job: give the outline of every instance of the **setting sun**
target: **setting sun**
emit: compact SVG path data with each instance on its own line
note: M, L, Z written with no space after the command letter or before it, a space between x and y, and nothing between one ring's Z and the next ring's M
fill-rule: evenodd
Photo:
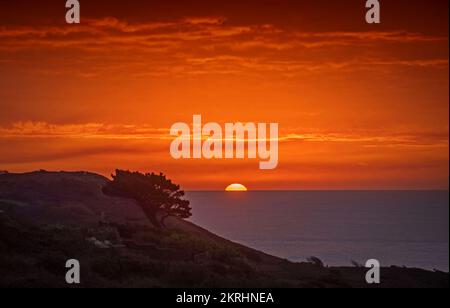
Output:
M248 190L244 185L240 184L230 184L225 190L229 192L239 192L248 191Z

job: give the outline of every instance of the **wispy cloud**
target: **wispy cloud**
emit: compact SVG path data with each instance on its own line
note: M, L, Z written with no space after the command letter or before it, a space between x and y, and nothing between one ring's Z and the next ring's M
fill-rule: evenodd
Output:
M80 70L80 63L91 63L78 74L85 77L116 71L133 70L134 76L141 76L219 74L250 74L254 72L271 72L293 76L297 73L319 72L331 70L357 70L370 65L372 70L379 66L404 66L413 67L448 68L448 58L436 55L424 57L422 53L413 50L422 50L424 45L433 45L446 46L449 37L438 37L405 31L305 32L298 30L286 29L270 24L242 25L229 24L225 18L204 16L164 22L132 23L114 18L92 19L83 19L82 25L74 26L0 27L0 56L18 58L16 65L31 66L28 59L14 56L14 53L31 50L37 52L51 50L55 57L65 55L65 61L54 67L47 65L46 70L59 72L69 69ZM391 46L411 46L408 57L392 56L381 48L387 44ZM334 52L325 58L319 54L332 48ZM71 61L67 54L77 54L76 60ZM33 69L40 65L33 62ZM9 64L2 61L0 65Z
M57 125L44 122L18 122L6 127L0 127L0 138L10 138L14 137L29 138L47 138L51 137L60 138L75 138L98 139L166 139L170 129L163 129L153 128L149 126L135 125L118 125L94 123L78 124L65 124Z
M140 125L129 125L92 123L80 124L63 124L59 125L42 122L18 122L8 126L0 126L0 138L37 138L69 138L117 140L141 140L170 141L177 137L170 135L170 128L155 128L150 126ZM374 147L379 146L401 146L405 147L412 146L447 147L449 146L448 138L449 134L448 130L415 132L413 131L397 132L376 130L376 129L371 130L348 132L341 132L337 131L333 132L327 131L317 132L317 130L305 128L302 133L299 129L295 130L289 129L280 135L278 139L279 143L306 142L339 143L351 143ZM203 136L204 140L209 137Z

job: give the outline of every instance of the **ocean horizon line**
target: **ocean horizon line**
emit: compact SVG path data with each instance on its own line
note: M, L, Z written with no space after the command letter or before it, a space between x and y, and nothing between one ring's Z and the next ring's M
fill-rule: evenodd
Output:
M241 194L245 193L260 192L450 192L450 189L249 189L248 191L228 192L229 193L241 193ZM185 189L184 192L221 192L228 193L224 190L212 189L195 189L193 190L189 189Z

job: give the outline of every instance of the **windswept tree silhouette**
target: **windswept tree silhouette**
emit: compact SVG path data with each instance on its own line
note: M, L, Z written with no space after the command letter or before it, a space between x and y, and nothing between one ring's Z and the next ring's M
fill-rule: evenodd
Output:
M172 216L184 219L192 216L189 201L184 199L185 192L180 190L180 186L173 183L163 174L133 172L121 170L116 170L116 174L112 176L113 180L108 182L103 189L104 194L111 196L134 199L140 206L154 227L160 228L165 227L164 220L169 217Z

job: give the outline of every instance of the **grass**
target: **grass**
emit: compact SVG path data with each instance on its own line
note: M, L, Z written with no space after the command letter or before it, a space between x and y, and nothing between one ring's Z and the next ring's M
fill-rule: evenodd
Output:
M274 258L269 261L263 258L261 253L226 241L217 241L184 231L170 230L158 230L147 226L133 225L117 225L113 227L77 228L59 225L36 226L12 219L3 212L0 216L0 281L0 287L69 287L65 283L65 262L69 259L79 259L82 270L82 282L80 287L210 287L226 287L237 288L258 287L262 288L293 287L365 287L361 282L364 275L364 268L328 268L317 258L311 258L311 263L293 263ZM398 286L397 280L406 285L417 286L448 286L448 274L412 270L397 268L383 270L384 275L392 281L393 286ZM92 237L101 240L108 240L117 245L123 242L128 243L127 247L118 246L110 249L100 249L91 244L87 239Z

